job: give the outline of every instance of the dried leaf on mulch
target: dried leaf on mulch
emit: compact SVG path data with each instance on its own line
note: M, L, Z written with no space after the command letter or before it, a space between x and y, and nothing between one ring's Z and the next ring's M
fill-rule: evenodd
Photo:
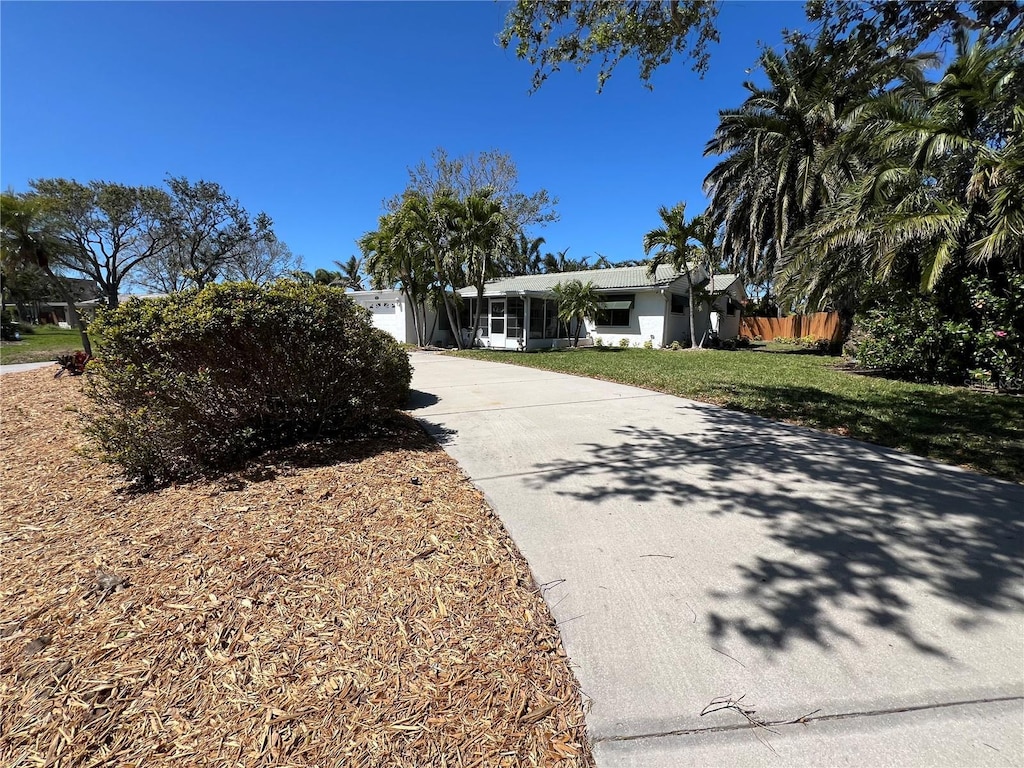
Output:
M0 384L0 490L3 502L0 539L0 765L111 765L590 766L580 695L551 618L522 558L479 494L446 455L410 423L386 438L321 450L316 461L303 460L304 451L283 452L228 478L133 495L110 467L87 456L74 409L81 405L80 382L43 371L4 375Z

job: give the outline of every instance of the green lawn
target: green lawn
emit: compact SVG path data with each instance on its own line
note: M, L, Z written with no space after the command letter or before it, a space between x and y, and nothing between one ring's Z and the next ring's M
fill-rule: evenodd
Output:
M0 363L5 364L51 361L58 355L71 353L82 348L80 332L76 330L66 330L52 325L36 326L33 333L23 333L21 342L0 341Z
M961 388L913 384L851 373L837 368L838 359L804 354L776 354L746 351L665 351L634 349L582 349L533 353L499 352L478 350L459 352L460 356L521 365L593 377L633 385L840 434L1020 482L1024 481L1024 398L981 393Z

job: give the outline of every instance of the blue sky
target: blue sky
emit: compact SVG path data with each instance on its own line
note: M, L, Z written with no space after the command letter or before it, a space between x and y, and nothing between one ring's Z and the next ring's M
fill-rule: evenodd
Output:
M357 252L354 240L377 223L382 201L402 191L409 167L441 145L455 155L495 148L511 154L519 168L523 191L545 188L559 199L560 221L532 233L546 237L545 251L569 248L570 257L605 253L612 261L642 257L642 233L658 225L657 206L684 200L695 214L706 206L700 183L714 162L701 153L717 122L718 109L738 106L760 43L779 46L782 29L805 27L802 2L725 2L719 21L722 42L714 47L710 71L702 81L681 59L658 72L653 93L641 86L634 61L623 63L599 95L594 74L566 70L552 77L537 94L529 94L531 68L495 43L508 5L494 2L400 3L64 3L4 2L0 6L0 186L24 191L30 178L58 177L159 185L167 173L218 182L252 212L264 210L273 218L278 235L314 269Z

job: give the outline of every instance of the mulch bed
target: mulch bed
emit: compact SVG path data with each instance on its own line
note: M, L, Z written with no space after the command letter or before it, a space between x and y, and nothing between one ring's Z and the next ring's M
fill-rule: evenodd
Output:
M579 692L555 627L526 564L484 501L448 456L409 422L386 437L313 451L281 452L228 477L134 494L111 467L91 458L79 432L80 379L57 379L45 370L4 375L0 381L0 575L0 765L117 766L360 766L591 766Z

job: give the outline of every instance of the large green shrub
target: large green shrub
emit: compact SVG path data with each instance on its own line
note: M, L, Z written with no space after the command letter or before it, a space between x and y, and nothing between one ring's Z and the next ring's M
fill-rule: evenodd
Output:
M1024 311L1024 275L1013 274L999 283L974 276L969 277L943 295L889 297L860 319L859 329L863 335L857 344L856 358L861 365L914 381L961 384L974 380L986 381L1008 390L1024 390Z
M372 327L368 313L335 288L282 281L264 288L248 283L222 284L155 299L131 300L112 311L102 312L90 328L98 356L90 365L86 390L91 402L89 432L97 439L105 454L131 476L145 482L177 480L228 467L265 450L315 437L356 434L375 428L406 401L412 372L407 355L393 338Z

